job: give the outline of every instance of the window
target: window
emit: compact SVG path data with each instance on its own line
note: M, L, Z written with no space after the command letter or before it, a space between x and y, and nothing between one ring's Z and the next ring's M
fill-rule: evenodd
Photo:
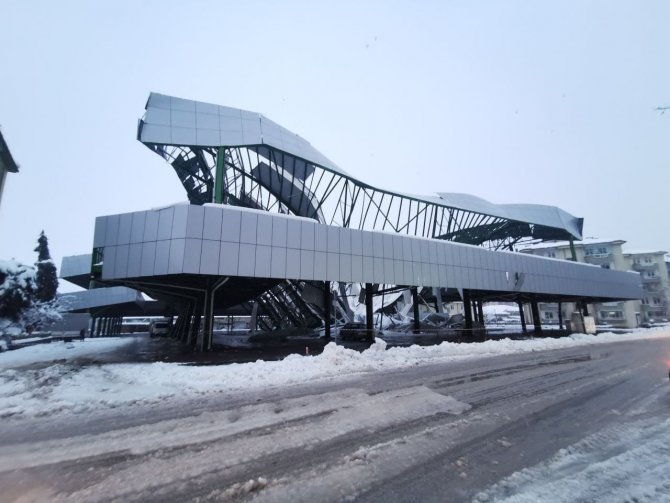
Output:
M644 263L647 264L651 264L653 262L651 258L649 257L645 257L644 259Z
M551 258L556 258L556 255L554 251L550 251L546 253L546 257Z

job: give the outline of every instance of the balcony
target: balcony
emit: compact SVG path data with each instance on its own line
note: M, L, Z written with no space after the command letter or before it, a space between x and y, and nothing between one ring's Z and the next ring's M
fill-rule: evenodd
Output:
M641 278L643 283L656 283L661 281L661 277L659 276L649 276L642 274L641 273Z
M642 271L657 270L658 268L658 264L656 263L633 263L632 265L632 269L636 271Z

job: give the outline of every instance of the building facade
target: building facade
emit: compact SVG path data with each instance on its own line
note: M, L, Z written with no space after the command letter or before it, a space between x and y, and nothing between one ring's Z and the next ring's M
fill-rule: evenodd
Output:
M523 248L522 252L544 257L562 260L574 260L595 265L605 269L625 271L637 271L640 275L644 290L644 296L639 300L603 303L590 305L588 309L599 325L608 325L621 328L634 328L642 324L662 321L670 319L669 303L670 291L670 282L668 278L668 268L664 251L625 252L623 248L624 240L587 238L580 242L575 242L572 248L569 242L542 243ZM543 323L558 323L558 304L541 304L540 310ZM572 304L561 305L563 319L569 319L570 315L577 308Z
M4 186L7 173L14 173L18 172L18 166L14 160L10 151L5 141L1 131L0 132L0 203L1 203Z

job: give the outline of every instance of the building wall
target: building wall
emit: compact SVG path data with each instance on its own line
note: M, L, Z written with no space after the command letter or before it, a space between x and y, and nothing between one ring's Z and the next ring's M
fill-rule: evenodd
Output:
M670 281L665 260L665 252L660 251L656 252L645 252L624 254L629 268L640 273L643 287L643 296L640 305L641 322L645 323L670 320Z

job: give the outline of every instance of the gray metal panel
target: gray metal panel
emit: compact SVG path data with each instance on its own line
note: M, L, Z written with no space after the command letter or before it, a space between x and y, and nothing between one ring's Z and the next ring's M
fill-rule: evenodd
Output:
M315 225L315 250L322 252L326 252L328 250L328 246L327 227L323 225Z
M337 227L327 226L327 251L330 253L339 253L339 228Z
M287 223L287 230L286 234L287 238L287 248L299 248L301 240L301 221L296 219L290 219Z
M299 249L287 248L286 271L286 275L287 279L301 279L301 258Z
M373 256L373 248L374 250L373 241L373 232L361 232L362 236L362 240L363 248L362 252L364 256Z
M210 207L206 206L205 208L203 232L203 238L210 240L221 240L221 231L223 215L221 208L215 207Z
M202 240L200 263L200 274L214 275L218 275L219 271L219 263L221 243L218 241L206 240Z
M412 240L409 238L403 235L402 240L403 256L403 260L412 260Z
M328 277L327 253L323 251L316 251L314 257L314 279L317 280L325 281Z
M157 241L156 246L156 257L153 274L156 275L164 275L168 273L169 256L170 246L170 240L165 240L163 241Z
M231 208L223 208L221 238L224 241L235 242L239 242L241 230L241 215L242 213Z
M132 213L120 214L118 237L118 244L126 244L130 243L130 238L132 222Z
M256 246L251 244L240 244L240 250L238 264L238 275L245 276L254 277L255 269L255 260Z
M257 224L258 214L254 212L242 212L241 226L240 241L242 243L255 244L256 242Z
M258 214L257 232L257 236L256 240L259 245L265 245L270 246L272 243L273 218L269 215Z
M303 221L301 223L301 248L307 250L315 250L315 223L311 222Z
M348 282L352 282L352 255L348 254L341 253L339 256L339 272L338 277L341 278L341 281Z
M154 241L157 239L159 219L159 213L156 211L148 211L146 215L144 230L144 241Z
M340 253L333 253L327 252L327 273L328 277L339 277Z
M377 257L373 257L373 273L372 277L374 283L378 283L380 284L384 283L384 267L383 258Z
M120 215L113 215L107 218L106 226L105 245L106 246L119 244L117 243L118 235L118 231Z
M383 258L393 258L393 235L386 233L382 234L383 244Z
M136 277L140 275L140 269L142 253L142 243L131 243L129 249L128 266L127 273L127 277L131 278Z
M146 216L146 212L135 212L133 214L131 230L130 243L142 243L144 236L144 229Z
M114 279L114 272L116 265L115 259L116 257L116 246L106 246L104 250L104 258L102 270L102 279Z
M270 276L274 278L286 278L286 254L287 256L286 248L282 247L274 247L273 245L272 249L271 266Z
M141 276L152 276L154 273L154 266L156 255L156 241L149 241L142 244L142 260L140 272ZM156 228L158 223L156 219Z
M95 220L94 232L93 245L95 247L101 247L105 246L106 242L106 224L109 217L97 217Z
M237 276L238 272L239 250L240 246L238 243L222 242L219 260L219 274L225 276Z
M340 248L340 252L344 254L352 254L351 247L351 230L347 228L339 228Z
M255 271L254 275L257 277L261 277L265 278L271 276L271 268L272 250L271 246L259 245L256 247L255 266Z
M372 232L373 240L373 246L372 250L373 256L383 258L383 250L384 246L383 235L379 232Z
M273 216L272 245L276 247L287 247L287 220L283 218Z
M314 251L306 250L301 250L300 257L300 274L302 279L309 280L314 280Z
M170 245L168 269L168 274L180 274L184 272L184 262L185 238L178 238L170 240Z
M363 282L363 257L359 255L352 255L352 282Z
M172 226L174 211L174 207L169 207L171 208L162 209L158 212L159 216L159 221L157 235L156 240L163 240L170 239L172 235Z
M118 278L122 278L127 277L128 261L129 249L129 245L125 244L117 247L114 271L114 277ZM128 237L129 235L129 225L128 227Z
M393 238L393 258L396 260L403 260L404 257L403 252L403 242L401 236L395 235Z
M354 255L363 255L363 244L362 231L355 229L350 229L351 241L351 253Z
M196 239L202 239L203 235L203 231L205 214L205 206L189 205L188 210L186 237Z

